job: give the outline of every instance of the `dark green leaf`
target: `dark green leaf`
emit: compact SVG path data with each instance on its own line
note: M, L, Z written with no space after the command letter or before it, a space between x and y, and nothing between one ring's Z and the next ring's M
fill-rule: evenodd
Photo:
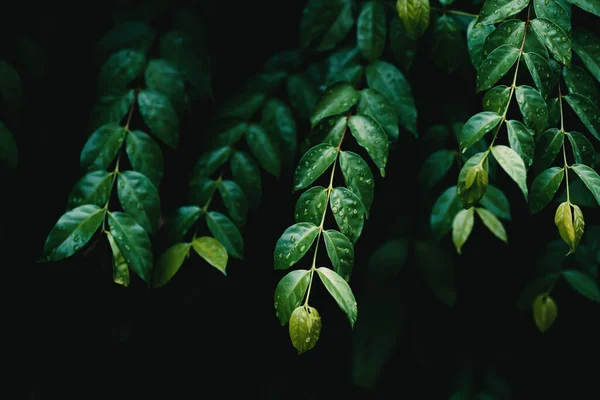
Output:
M498 47L489 54L481 64L477 72L476 85L476 92L478 92L489 89L497 82L512 68L519 56L519 48L509 44Z
M392 105L384 95L374 89L366 88L361 91L358 103L357 110L358 114L368 115L378 122L385 131L389 139L390 140L394 141L398 140L399 134L398 119L395 111Z
M600 16L600 4L593 0L565 0L570 3L575 5L583 10L588 12L597 16Z
M529 128L533 129L535 133L541 133L548 121L548 112L546 103L540 93L536 89L526 85L516 86L515 92L515 96L525 124Z
M310 278L311 273L310 270L296 270L288 273L279 281L275 290L274 301L274 307L276 310L276 314L282 327L289 322L292 312L299 307L306 293Z
M548 96L551 90L551 83L553 72L551 66L545 58L535 53L524 53L523 58L535 84L541 94L545 98Z
M188 255L192 243L177 243L169 248L161 255L157 261L153 271L151 283L151 288L157 288L165 285L178 271Z
M358 100L360 93L353 88L348 82L337 82L327 88L319 98L312 112L310 120L311 122L311 127L313 127L322 119L328 116L344 113L350 109Z
M526 168L532 165L535 152L535 143L533 137L533 133L523 124L517 120L508 120L506 123L509 143L511 148L517 152L524 161Z
M589 140L582 134L578 132L572 131L574 132L568 132L567 136L571 144L576 164L584 164L590 167L595 167L596 161L596 154L593 146Z
M307 187L322 175L331 165L337 157L338 149L326 143L322 143L315 146L308 150L301 158L294 172L294 185L293 190L294 192Z
M575 270L563 270L562 274L569 284L575 290L583 296L590 300L595 302L600 303L600 289L595 281L587 275L579 271Z
M292 168L296 160L297 144L297 135L296 122L292 110L282 101L271 97L265 104L262 110L261 119L262 126L273 135L280 139L282 155L282 161L288 168Z
M129 267L112 234L108 231L103 231L106 233L112 253L113 259L113 282L114 282L125 287L129 286L130 280Z
M492 112L500 115L504 114L509 102L510 88L505 85L499 85L488 90L485 94L482 100L484 111Z
M516 0L486 0L481 9L479 15L477 22L483 24L487 25L499 22L518 13L528 5L528 1Z
M3 116L8 119L16 121L20 119L24 106L23 89L21 79L17 70L10 64L1 59L0 60L0 104L2 104Z
M429 0L400 0L396 2L397 12L405 27L408 32L417 37L422 36L429 25L430 17L430 9Z
M358 315L357 303L351 289L346 281L334 271L328 268L321 267L316 269L321 280L328 291L342 310L346 315L353 329L353 327Z
M366 74L368 86L378 91L384 95L394 107L400 124L409 131L416 137L418 136L416 128L417 114L411 88L404 75L392 64L378 60L368 65L366 69Z
M293 225L286 229L277 242L274 251L274 269L287 269L296 263L304 256L316 238L319 231L319 227L313 223L305 222L301 222Z
M594 196L600 206L600 177L596 171L588 166L583 164L574 164L569 167L574 171L584 183L588 189Z
M202 154L193 167L191 181L198 181L209 177L219 169L223 165L227 162L233 152L231 147L227 146L222 146Z
M525 30L525 22L518 19L511 19L503 22L492 32L487 36L483 50L483 57L487 58L497 47L504 45L511 45L515 47L520 48L524 38Z
M372 61L380 57L385 47L386 33L386 18L384 6L380 3L376 1L366 2L359 15L357 22L357 46L363 55L367 60Z
M268 73L279 71L288 71L295 70L301 67L303 62L303 57L300 51L296 50L284 50L273 55L266 61L263 70Z
M506 232L502 223L493 213L483 208L476 207L475 210L487 228L497 237L504 242L507 243L507 237Z
M569 67L571 66L571 43L568 34L558 25L554 22L548 19L539 17L530 21L532 29L537 33L556 60Z
M144 23L131 21L117 25L100 39L96 46L96 50L98 54L98 59L101 61L105 60L108 56L122 49L131 49L140 51L145 54L150 47L156 36L157 31Z
M249 126L248 123L235 120L218 120L211 129L211 133L210 136L214 136L210 142L211 146L211 149L215 149L219 147L228 146L232 146L241 139L247 131Z
M332 263L334 271L348 282L353 268L354 260L354 249L353 245L345 235L335 230L325 230L323 234L324 239L328 256Z
M87 204L75 208L62 215L49 233L44 246L41 261L57 261L71 256L85 245L101 225L104 217L104 210L96 205Z
M133 169L141 173L150 179L158 189L163 175L164 166L162 152L160 147L150 136L143 132L139 131L133 131L128 133L126 140L126 151Z
M167 97L175 109L182 114L186 104L186 95L184 78L181 74L169 61L161 59L154 59L149 61L144 74L146 86L163 94Z
M436 239L440 239L448 233L452 228L452 223L456 214L463 209L461 201L457 194L457 186L452 186L444 191L436 200L433 205L429 223L430 223L430 227Z
M495 128L503 118L495 112L488 111L484 111L473 116L466 122L461 131L459 141L460 150L464 153L469 148L482 139L485 134Z
M274 92L278 90L286 79L288 75L284 72L280 71L281 72L260 73L252 77L245 82L242 90L252 92L262 91L269 92Z
M125 213L121 212L108 212L108 219L110 231L114 238L129 267L142 279L148 283L150 280L153 267L153 258L151 242L146 232L132 217Z
M409 241L405 239L387 239L384 243L374 250L369 259L368 264L368 281L379 289L383 287L379 284L393 279L400 272L408 257L409 249Z
M250 155L243 151L235 151L231 157L230 164L233 180L242 188L251 208L256 208L260 202L262 194L262 183L260 170L257 163Z
M130 83L142 73L147 59L143 53L129 49L125 49L112 54L104 63L100 69L97 87L97 91L99 95L113 94L120 93L125 90Z
M456 302L456 295L454 265L452 260L452 256L445 251L436 244L431 242L417 241L415 244L415 250L421 273L428 285L432 290L435 296L448 306L453 307ZM462 210L467 213L473 214L473 208L470 211Z
M244 92L236 94L226 100L225 103L220 106L219 111L216 116L216 118L223 119L227 118L229 119L250 120L261 108L267 99L266 94L259 91L253 92Z
M578 179L572 180L569 184L569 196L571 204L576 204L581 207L596 208L598 204L595 197L588 189L585 185L582 180ZM567 201L566 188L561 191L560 195L556 196L555 201L559 204ZM579 253L579 249L575 254L577 255Z
M196 253L204 259L208 263L220 271L226 276L226 270L228 258L228 254L225 248L219 241L211 237L205 236L203 237L199 237L194 239L191 244Z
M591 74L595 77L597 81L600 81L600 60L597 59L597 50L600 45L600 37L585 29L579 28L573 29L572 40L573 49L580 58Z
M584 68L577 66L572 66L572 68L563 67L562 72L563 77L570 94L579 94L589 99L597 105L599 104L598 90L597 90L595 81L592 77Z
M113 182L113 174L106 171L94 171L86 174L78 180L70 192L67 203L67 210L70 210L81 205L92 204L103 207L107 201Z
M215 211L211 211L206 214L206 220L208 228L212 234L225 248L230 255L239 259L243 259L244 247L243 238L240 231L232 221L224 214Z
M536 151L534 159L537 170L542 170L548 168L553 163L562 147L564 140L564 134L558 128L551 128L546 131L540 136L535 146Z
M322 76L314 73L319 69L315 64L311 64L312 68L307 71L311 74L313 81L328 86L340 81L348 81L353 87L357 86L356 78L362 74L362 67L361 63L362 59L360 51L357 47L343 47L330 55L326 60L326 67L324 81Z
M569 4L563 1L555 0L534 0L533 4L536 16L550 20L558 25L562 30L568 34L571 34L571 8Z
M547 62L549 63L550 59L548 51L540 36L532 29L528 29L524 45L523 54L536 54L541 57Z
M306 137L303 141L300 149L302 154L306 153L309 149L321 143L326 143L336 147L340 144L342 136L346 129L347 125L348 117L343 115L337 115L324 118L317 125L311 129Z
M540 212L550 203L561 184L564 177L564 168L552 167L547 169L537 176L532 183L529 204L530 212L533 214Z
M120 124L121 122L130 110L135 99L135 91L132 89L122 93L113 95L109 95L101 97L92 109L87 131L91 133L103 125L112 123L115 124Z
M579 94L570 94L563 97L579 117L579 118L596 139L600 140L600 109L589 99Z
M17 167L18 159L18 154L17 143L12 133L8 129L2 121L0 121L0 160L5 161L8 166L13 169Z
M299 198L295 207L295 222L309 222L319 226L323 218L327 204L327 189L321 186L315 186L305 191Z
M502 145L497 145L490 148L494 157L507 174L515 181L523 193L526 200L528 197L527 180L526 176L527 170L521 157L513 150L509 147Z
M300 22L300 47L303 49L312 49L318 51L326 51L332 49L343 40L350 30L354 23L354 17L352 11L352 3L347 0L309 0L304 8L302 18Z
M124 211L132 217L150 234L154 233L158 228L160 220L161 210L160 200L157 188L153 184L147 177L138 172L129 170L118 173L117 184L117 192L119 200Z
M347 187L359 197L364 205L367 218L368 218L374 195L374 181L372 173L368 165L364 159L356 153L349 151L341 151L339 158L340 167Z
M313 109L319 97L319 93L316 85L304 74L292 74L287 81L287 91L290 102L293 107L298 113L301 118L308 119L311 115Z
M507 220L511 220L510 209L510 204L507 198L501 190L490 184L487 189L484 195L480 201L480 205L484 207L499 217Z
M361 147L365 148L370 157L379 169L381 176L385 176L385 168L389 151L389 143L386 135L382 128L373 118L366 115L354 115L349 118L348 123L351 133Z
M171 244L183 241L189 230L202 214L200 207L194 206L181 206L176 210L174 215L170 216L164 224L160 227L159 236L163 243Z
M248 205L246 197L240 186L232 180L222 180L218 186L219 193L228 212L235 224L240 227L244 225L246 221L248 210Z
M417 41L415 37L407 32L402 21L398 18L393 17L391 20L389 28L389 46L392 52L397 65L401 68L404 73L408 73L409 70L416 53L417 45Z
M81 168L85 171L106 170L115 157L125 139L125 130L117 124L111 123L100 127L89 137L82 150L80 156L80 162Z
M141 116L153 135L171 148L176 148L178 144L179 138L180 123L176 112L168 98L157 90L145 89L139 93L138 97L139 109Z
M217 181L210 179L203 178L205 179L194 180L190 181L190 188L188 198L189 203L194 204L200 207L204 207L210 198L216 190L217 186Z
M467 35L467 44L472 64L478 70L481 64L481 63L486 56L483 53L484 44L488 36L494 31L495 27L492 25L485 25L477 23L477 19L472 19L468 26Z
M430 154L426 159L419 173L418 179L420 184L426 189L430 189L442 180L452 166L457 155L456 151L443 149Z
M450 15L442 15L437 20L435 24L434 37L433 45L431 50L434 61L438 67L449 73L453 72L458 67L462 60L464 44L463 39L464 34L455 20Z
M336 187L331 191L330 198L330 205L335 219L340 231L354 243L358 240L362 232L364 221L365 209L359 197L347 188L341 187Z
M263 127L259 125L254 124L249 126L246 136L246 140L251 152L257 160L261 167L277 178L279 178L281 166L281 155L279 142L269 135Z

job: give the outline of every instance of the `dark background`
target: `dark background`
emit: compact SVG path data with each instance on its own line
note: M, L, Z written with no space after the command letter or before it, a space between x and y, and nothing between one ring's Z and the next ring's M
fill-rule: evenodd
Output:
M298 357L290 342L286 326L280 327L273 309L273 291L284 273L272 271L272 250L279 235L293 222L293 210L298 194L291 194L291 175L283 176L279 181L263 173L263 202L244 227L245 261L230 260L227 277L199 260L189 260L169 284L158 290L150 290L133 274L131 287L123 288L112 282L110 250L102 240L85 258L82 252L62 262L36 264L49 231L63 212L69 191L79 177L79 155L86 138L85 126L96 97L94 45L112 26L111 2L89 2L84 5L54 4L34 9L23 2L3 10L0 40L8 61L14 52L14 38L24 34L40 42L47 52L46 74L41 80L23 79L26 107L20 126L14 131L19 147L19 166L15 174L2 170L2 248L4 331L8 334L3 351L17 395L5 397L34 399L141 398L187 399L205 396L225 397L322 399L332 397L375 398L397 397L446 399L455 385L456 365L469 358L473 359L475 386L479 387L490 364L510 383L513 399L543 398L549 395L574 399L597 397L599 309L560 281L552 295L558 302L559 317L546 334L540 334L529 315L516 313L516 297L533 272L535 259L545 243L557 237L552 210L530 217L521 194L507 177L498 173L497 186L503 188L511 200L514 221L506 225L511 246L507 247L477 225L460 258L456 256L458 302L453 310L441 304L415 272L404 274L395 285L402 293L406 331L384 369L378 387L370 392L352 384L352 336L346 319L322 286L315 286L310 300L323 317L323 332L315 349ZM304 1L221 2L171 2L172 8L184 4L205 14L210 50L215 62L214 99L196 105L183 124L179 151L164 149L166 170L160 198L165 215L186 202L188 173L202 151L203 134L215 109L261 67L272 53L297 47L299 22ZM399 231L410 238L421 238L433 200L457 177L457 169L431 193L422 192L415 181L425 153L406 132L390 158L386 179L377 178L373 212L356 247L356 265L351 285L360 303L368 257L385 239ZM442 120L439 111L447 102L463 102L478 113L480 98L473 93L474 82L446 75L431 64L424 40L408 78L417 102L420 130ZM584 210L587 224L597 223L597 213ZM449 237L442 244L453 254Z

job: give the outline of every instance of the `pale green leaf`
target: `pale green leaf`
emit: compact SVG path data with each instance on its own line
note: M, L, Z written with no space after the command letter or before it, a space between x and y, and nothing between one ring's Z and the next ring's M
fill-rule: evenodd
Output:
M483 208L476 207L475 210L487 228L497 237L504 242L507 243L507 235L503 225L501 221L491 212Z
M521 157L513 150L509 147L502 145L497 145L490 148L494 157L507 174L515 181L523 193L526 200L528 197L527 181L526 173L527 175L527 170Z
M429 25L430 19L430 9L429 0L397 0L396 5L397 12L404 25L409 33L417 37L422 36Z
M549 329L549 328L554 322L557 316L557 309L556 304L552 298L546 293L540 293L535 299L532 304L534 321L539 330L543 333Z
M274 307L276 311L276 315L280 322L281 326L286 325L289 321L291 315L295 309L299 307L306 293L310 278L311 273L310 270L294 270L285 275L279 282L276 287L274 297Z
M292 313L289 319L289 333L292 344L299 354L301 354L314 348L319 337L322 326L320 315L315 308L308 306L298 306Z
M464 164L459 174L457 192L464 206L469 207L478 203L485 193L489 180L489 173L488 175L489 163L486 152L479 152L470 157Z
M163 286L172 279L172 278L178 271L188 255L191 245L190 243L177 243L165 251L158 259L154 268L152 275L151 288L157 288Z
M472 208L462 210L456 214L453 220L452 233L452 239L455 246L458 254L461 254L462 249L472 231L474 223L474 211L475 207L470 207Z
M227 251L219 241L214 238L207 236L202 236L194 239L191 244L196 253L212 266L219 270L226 276L226 270L228 258L228 254Z
M106 234L110 245L113 258L113 282L125 287L129 286L130 282L130 278L129 267L112 234L108 231L104 231Z
M325 230L323 234L324 239L328 256L332 263L335 272L348 282L350 279L354 263L354 246L345 235L335 230Z
M293 225L286 229L277 242L274 251L274 269L287 269L296 263L305 255L317 236L319 229L317 225L307 222L301 222Z
M334 299L338 305L346 315L352 327L353 328L358 315L357 303L351 289L346 281L334 271L328 268L320 267L316 269L319 276L324 285L330 294Z

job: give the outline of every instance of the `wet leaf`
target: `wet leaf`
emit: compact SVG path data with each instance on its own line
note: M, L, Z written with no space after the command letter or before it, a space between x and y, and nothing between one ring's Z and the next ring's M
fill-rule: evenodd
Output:
M275 290L274 301L274 307L276 311L276 315L280 322L281 326L285 325L289 322L291 314L299 307L306 293L310 279L311 271L309 270L294 270L285 275L279 282Z
M204 259L208 263L220 271L226 276L226 270L228 258L228 253L224 246L216 239L208 236L202 236L194 239L191 244L196 253Z
M359 155L350 151L340 151L339 160L341 170L347 187L360 198L361 201L365 208L366 215L368 219L371 205L374 197L374 187L375 185L373 175L366 161Z
M386 33L386 24L387 24L384 6L380 3L375 1L365 3L358 17L357 24L357 46L363 55L368 61L372 61L380 57L385 47Z
M378 123L371 117L364 115L354 115L349 118L348 123L351 133L361 147L365 148L370 157L379 169L381 176L385 176L385 168L389 151L389 143L386 134Z
M133 169L148 177L158 189L163 175L164 165L162 151L160 147L150 136L143 132L139 131L132 131L127 134L126 143L126 152Z
M472 231L474 223L474 211L475 207L470 207L472 208L462 210L455 215L452 226L452 238L458 254L462 254L461 253L462 248L466 242Z
M157 230L159 225L161 212L161 206L158 191L149 179L140 173L132 170L128 170L118 173L117 182L117 194L123 210L136 220L137 223L141 226L151 235Z
M330 198L330 206L339 229L342 233L350 239L352 243L356 243L362 232L364 222L365 210L360 198L347 188L341 187L336 187L331 191Z
M327 206L327 189L322 186L315 186L305 191L299 198L295 207L295 222L309 222L316 225L320 225Z
M489 89L497 82L512 68L519 56L519 48L509 44L498 47L489 54L481 64L478 70L476 78L476 92L478 92Z
M570 68L571 66L571 42L568 35L561 27L551 20L544 18L538 17L530 21L532 29L536 32L555 59Z
M319 276L324 285L330 294L334 299L338 305L346 315L352 327L353 328L358 315L357 303L350 287L344 279L334 271L328 268L321 267L316 269Z
M85 171L106 170L112 162L125 139L125 131L122 127L115 123L111 123L102 126L95 131L87 140L80 154L80 162L81 168Z
M299 261L306 253L316 238L319 231L319 227L313 223L305 222L301 222L293 225L286 229L277 242L274 251L274 269L287 269Z
M241 227L245 224L248 212L248 203L244 192L238 184L231 180L222 180L218 187L218 191L227 211L237 226Z
M238 227L225 215L219 212L213 211L209 211L206 215L207 226L212 235L219 241L231 256L239 259L243 259L244 249L243 237Z
M308 306L298 306L292 313L289 319L289 334L294 348L301 354L314 348L319 337L322 326L320 315L315 308Z
M144 121L150 130L150 133L168 146L174 149L177 148L179 140L180 122L176 112L168 98L163 94L155 90L149 89L143 89L138 96L139 111Z
M354 263L354 249L353 245L345 235L335 230L325 230L323 234L324 239L328 256L332 263L334 271L345 280L349 282Z
M487 228L497 237L504 242L507 243L507 235L503 225L501 221L491 212L483 208L476 207L475 210L478 215L481 219Z
M93 171L80 178L73 187L69 195L67 203L67 210L70 210L81 205L91 204L103 207L107 201L113 181L113 174L106 171Z
M192 243L177 243L169 248L161 255L157 261L153 271L152 282L151 287L156 288L166 285L178 271L188 255Z
M329 144L323 143L315 146L308 150L301 158L294 172L294 183L293 192L306 188L322 175L331 165L337 157L338 149Z
M533 214L540 212L549 204L554 197L556 192L560 186L564 177L564 168L552 167L547 169L537 176L532 182L529 203L530 212Z

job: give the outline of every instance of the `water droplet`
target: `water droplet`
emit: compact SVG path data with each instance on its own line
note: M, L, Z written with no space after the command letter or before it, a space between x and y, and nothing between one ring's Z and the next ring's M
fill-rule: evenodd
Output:
M76 242L78 242L80 239L81 238L77 235L73 237L73 241Z
M58 252L57 251L56 247L55 249L54 247L51 252L54 253Z
M127 245L125 245L125 249L126 251L130 251L131 250L129 246Z
M300 250L301 252L305 250L306 246L304 245L302 246L301 246Z
M74 251L78 251L79 250L79 246L77 245L76 245L73 247Z
M276 317L279 317L280 314L278 313L280 312L276 312Z
M332 210L335 214L336 212L337 214L338 208L334 206L332 209Z
M344 216L344 212L342 210L337 214L341 217L343 217Z
M290 258L290 253L289 253L285 256L286 260Z
M279 308L278 307L278 303L275 303L274 306L275 309Z
M139 210L143 210L144 208L144 207L142 203L138 203L137 206L137 207Z
M356 210L355 208L353 211L353 214L357 214L358 212L357 208Z
M310 341L310 336L307 336L305 340L306 343L309 343Z
M283 254L281 253L280 252L278 256L280 260L281 259L283 258Z
M293 244L294 243L296 239L294 238L296 237L292 236L291 235L290 240Z

